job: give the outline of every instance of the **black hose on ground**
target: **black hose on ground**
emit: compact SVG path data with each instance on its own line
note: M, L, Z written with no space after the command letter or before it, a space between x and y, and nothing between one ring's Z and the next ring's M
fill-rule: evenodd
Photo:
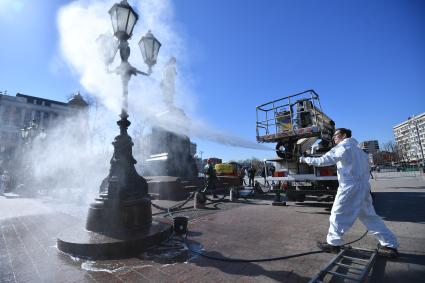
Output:
M186 200L185 200L181 203L179 203L167 208L166 207L162 207L151 202L151 205L156 208L160 210L162 210L166 212L173 211L177 211L190 201L194 197L195 193L196 192L192 192Z
M201 252L196 251L192 249L187 245L188 249L193 253L212 260L228 262L263 262L270 261L283 260L298 257L314 254L322 253L325 251L320 250L302 253L285 256L269 258L259 259L239 259L235 258L217 257L207 255Z
M170 207L163 207L158 205L151 202L151 205L156 208L163 211L168 213L172 219L172 215L171 212L175 212L181 210L183 206L187 204L191 199L193 199L196 193L197 192L192 192L187 199L181 202ZM210 198L205 195L206 200L210 201L210 203L216 203L221 202L225 199L227 195L225 194L220 198L215 200Z
M187 244L185 240L182 242L186 243L186 245L190 252L191 252L198 255L212 260L228 262L262 262L271 261L282 260L299 257L308 255L321 253L325 253L325 251L321 250L300 253L286 256L268 258L258 259L241 259L235 258L221 257L217 257L211 256L201 252L191 249L189 244ZM368 231L367 229L359 238L355 240L344 245L343 244L344 247L348 245L359 241L367 235Z
M193 253L208 259L219 261L230 262L262 262L271 261L282 260L315 254L322 253L326 251L320 250L306 252L285 256L268 258L258 259L245 259L222 257L216 257L208 255L202 252L197 251L191 248L189 244L186 243L187 237L187 232L181 241L183 243L187 246L188 250ZM179 204L166 208L153 204L151 205L161 210L165 211L169 214L171 218L173 218L172 211L174 212L179 210L194 197L195 193L192 193L186 200ZM367 235L368 231L367 229L359 238L346 244L343 246L347 246L354 243L359 241ZM222 201L226 196L225 194L221 199L215 200L210 199L206 197L210 202L214 203ZM164 246L164 243L169 242L175 235L174 231L168 239L164 241L162 245ZM173 246L167 246L171 248Z
M180 241L187 246L188 250L193 253L208 259L219 261L230 262L263 262L270 261L283 260L293 258L310 255L312 254L325 253L325 251L321 250L306 252L285 256L268 258L258 259L243 259L223 257L216 257L208 255L202 252L197 251L191 248L189 244L186 242L188 234L187 232ZM367 229L361 236L353 241L347 243L342 246L345 247L349 245L357 242L364 238L367 235L368 231ZM164 246L164 243L169 242L175 235L174 231L168 239L161 244ZM166 209L171 218L173 218L172 214L170 209ZM185 201L186 204L190 200L192 196ZM180 207L183 205L179 205ZM167 246L170 247L172 246Z

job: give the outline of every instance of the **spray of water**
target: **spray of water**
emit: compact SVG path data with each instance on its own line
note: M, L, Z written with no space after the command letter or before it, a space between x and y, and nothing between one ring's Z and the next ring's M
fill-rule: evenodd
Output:
M96 194L102 179L106 177L113 148L110 143L118 132L115 122L121 109L122 101L121 77L107 71L106 60L110 69L114 69L120 62L118 55L111 61L112 56L116 51L116 43L112 36L112 27L107 12L115 1L77 0L62 7L59 11L57 20L60 37L60 54L64 61L79 79L86 92L93 96L96 103L104 106L102 116L97 108L89 115L79 115L71 117L57 126L49 128L47 139L34 141L30 151L26 153L24 163L31 159L27 164L31 164L34 183L34 187L45 187L52 191L61 191L65 199L74 198L78 201L90 202ZM258 149L266 149L258 144L213 128L198 117L190 117L196 106L196 96L190 90L190 84L183 79L190 75L177 73L173 78L173 95L172 100L164 92L164 85L170 84L163 77L172 56L179 58L178 64L185 64L188 60L185 50L184 40L173 27L177 26L173 17L173 8L170 0L138 0L129 2L141 16L133 32L133 38L129 41L131 50L130 63L143 71L147 71L137 44L140 37L150 29L162 43L158 61L151 76L140 78L134 76L129 85L129 109L130 119L133 123L129 130L137 130L137 125L161 127L177 134L209 140L228 145ZM134 151L136 159L146 159L147 152L140 154L135 146ZM149 148L144 143L139 148Z
M142 78L133 78L130 83L129 110L133 120L143 120L170 130L174 132L229 145L260 149L265 149L265 147L213 128L202 121L200 117L189 119L177 111L172 111L165 115L157 115L167 110L167 106L162 99L161 81L163 81L163 71L166 67L169 58L175 55L184 64L186 56L184 41L177 31L173 27L178 26L173 17L173 8L170 0L140 0L131 2L141 16L133 33L133 39L129 41L132 52L130 59L133 64L143 69L143 60L137 45L138 40L149 28L162 43L158 64L154 68L154 72L150 77ZM107 108L114 113L119 113L121 102L121 83L119 77L105 71L104 57L109 58L115 45L114 41L110 40L112 27L106 11L113 5L114 1L82 1L75 1L61 9L58 18L61 52L68 65L80 76L80 82L88 92L98 97ZM181 80L180 75L176 77L176 104L191 114L196 98L189 90L188 84ZM119 56L116 56L110 67L112 70L119 62ZM104 49L99 52L99 41Z
M20 180L24 187L22 188L23 192L28 193L28 190L38 191L47 195L62 199L67 202L77 203L85 207L88 201L93 199L99 189L99 185L108 172L108 160L111 154L109 149L104 146L104 142L102 136L96 134L90 126L87 112L84 111L63 119L54 126L49 128L46 137L38 135L24 147L24 153L20 161L22 165L25 174L21 175Z

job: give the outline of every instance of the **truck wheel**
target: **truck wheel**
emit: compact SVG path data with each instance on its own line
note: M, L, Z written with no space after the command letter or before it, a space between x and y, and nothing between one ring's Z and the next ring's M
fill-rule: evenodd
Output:
M278 142L276 145L275 150L276 148L276 153L278 156L279 157L283 159L292 159L292 155L290 147L289 149L290 145L289 144L281 142Z
M296 196L296 201L299 202L304 202L306 197L306 195L302 194L300 194Z

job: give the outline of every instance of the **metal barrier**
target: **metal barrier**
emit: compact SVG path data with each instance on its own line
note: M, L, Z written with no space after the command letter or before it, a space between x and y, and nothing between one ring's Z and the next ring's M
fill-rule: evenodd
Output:
M373 175L376 180L388 178L396 178L411 177L415 177L424 176L424 173L421 171L415 171L397 172L378 172L374 171L376 172L372 172Z

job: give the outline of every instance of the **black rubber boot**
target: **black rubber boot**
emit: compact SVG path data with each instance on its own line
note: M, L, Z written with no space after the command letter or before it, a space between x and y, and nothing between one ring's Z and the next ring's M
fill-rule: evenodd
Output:
M341 248L341 246L335 246L331 245L326 242L317 242L317 247L323 251L325 252L332 253L336 254L340 252Z
M392 248L383 246L380 244L378 244L377 247L378 247L377 250L378 254L381 256L389 258L397 258L399 254L398 255L398 251L396 248Z

